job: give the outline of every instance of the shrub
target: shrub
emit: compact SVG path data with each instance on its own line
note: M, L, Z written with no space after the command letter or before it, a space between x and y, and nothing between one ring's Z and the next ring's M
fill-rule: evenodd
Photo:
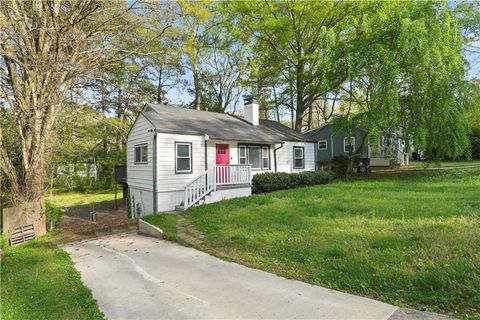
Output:
M49 201L45 201L45 211L46 217L50 220L51 226L50 228L54 228L52 227L57 223L61 221L62 217L63 214L65 210L57 206L53 203Z
M325 171L307 171L298 173L270 172L262 173L252 176L253 193L268 192L311 185L327 183L333 179L333 175L329 172Z
M344 155L339 155L332 158L332 170L336 176L341 177L345 177L347 174L350 160L348 156Z

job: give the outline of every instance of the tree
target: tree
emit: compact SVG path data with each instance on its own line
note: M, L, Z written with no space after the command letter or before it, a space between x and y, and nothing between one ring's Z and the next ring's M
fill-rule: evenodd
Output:
M355 18L363 4L355 2L318 2L288 1L283 2L235 2L231 4L232 11L236 15L238 28L254 39L259 56L265 59L261 65L270 64L287 88L283 91L291 100L290 107L294 112L294 128L300 131L305 125L310 126L313 103L344 80L341 72L331 72L332 66L336 66L332 50L336 48L339 42L353 40L345 38L346 23Z
M45 177L46 149L51 140L54 127L72 88L79 78L86 77L99 68L119 58L112 53L124 52L125 56L131 55L136 49L112 47L113 39L135 23L129 14L135 4L128 6L125 2L115 3L89 0L79 1L62 0L50 1L23 1L13 0L0 3L0 81L1 99L5 101L19 137L21 148L21 163L15 163L12 155L4 144L3 131L0 131L0 165L10 185L10 199L12 203L35 200L43 195Z
M186 58L186 62L185 67L192 73L193 83L193 88L194 100L192 103L192 107L198 110L202 110L202 87L203 81L201 73L201 60L203 48L203 37L205 33L210 28L209 19L212 13L212 7L214 4L209 1L191 1L184 0L179 1L181 13L181 24L180 28L184 38L184 43L183 48Z

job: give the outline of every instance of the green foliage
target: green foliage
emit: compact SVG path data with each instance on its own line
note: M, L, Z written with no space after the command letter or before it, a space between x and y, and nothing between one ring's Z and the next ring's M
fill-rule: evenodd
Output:
M471 150L471 154L472 158L476 159L480 159L480 128L473 128L471 131L470 136Z
M437 312L452 313L459 317L477 317L480 294L480 270L477 265L480 258L480 224L478 191L480 187L480 168L460 170L445 170L373 176L361 175L352 180L337 180L329 184L262 194L195 207L189 210L188 215L199 230L205 234L203 245L208 251L226 259L283 276L317 285L381 300L396 305Z
M2 256L1 273L2 277L1 286L2 305L0 317L5 320L24 319L104 319L103 314L99 311L90 291L82 283L79 272L75 268L68 254L57 246L42 240L34 240L33 242L14 248L8 248Z
M318 184L323 184L327 183L333 179L333 175L331 173L324 171L304 171L306 172L294 173L272 172L267 172L254 175L252 179L253 191L254 193L269 192L278 190L294 188Z
M134 219L134 211L132 207L132 206L134 202L132 198L134 197L129 194L128 193L127 200L127 213L129 218Z
M50 201L46 200L45 203L45 211L47 218L55 224L61 221L63 213L64 213L64 209L61 208L57 206L57 205Z
M332 170L337 177L344 177L349 173L349 169L350 163L351 162L350 157L349 157L345 155L339 155L332 158Z

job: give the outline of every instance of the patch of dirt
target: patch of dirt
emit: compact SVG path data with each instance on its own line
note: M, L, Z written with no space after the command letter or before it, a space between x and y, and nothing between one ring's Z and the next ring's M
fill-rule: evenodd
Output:
M104 210L100 212L96 212L96 221L92 222L88 220L74 217L64 216L61 221L57 226L57 231L62 234L67 234L74 239L81 238L84 236L97 236L111 233L115 233L118 231L136 230L137 221L133 219L129 219L125 209L112 209L110 210Z

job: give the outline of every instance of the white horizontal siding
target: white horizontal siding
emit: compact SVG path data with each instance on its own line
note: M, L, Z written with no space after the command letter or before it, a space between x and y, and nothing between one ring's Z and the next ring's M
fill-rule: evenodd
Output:
M202 174L205 170L205 157L204 136L161 133L157 133L157 188L158 192L167 192L181 190L189 183ZM192 173L176 173L175 170L175 142L187 142L192 144Z
M315 171L315 146L313 142L294 142L288 141L284 143L283 147L276 151L277 157L277 172L285 172L289 173L307 171ZM293 169L293 147L295 146L304 147L305 165L304 169Z
M133 126L128 136L127 143L127 181L130 188L136 188L153 191L153 132L147 132L154 128L149 121L141 114L140 114ZM134 151L135 145L144 144L145 142L148 146L148 164L134 164Z

